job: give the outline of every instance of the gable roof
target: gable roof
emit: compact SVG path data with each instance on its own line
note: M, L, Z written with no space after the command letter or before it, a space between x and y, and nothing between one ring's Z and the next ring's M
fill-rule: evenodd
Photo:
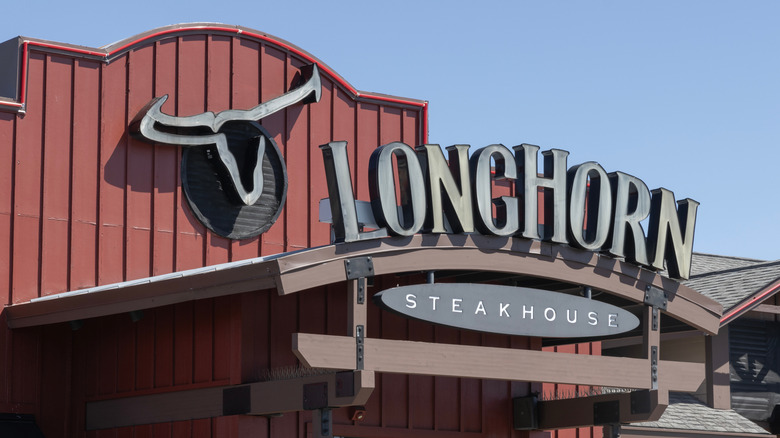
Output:
M750 310L767 298L780 290L780 260L772 261L763 261L752 259L701 254L694 254L692 265L692 276L683 284L720 303L724 309L721 325Z
M766 260L737 257L700 253L693 253L692 260L691 277L712 272L747 267L767 262Z

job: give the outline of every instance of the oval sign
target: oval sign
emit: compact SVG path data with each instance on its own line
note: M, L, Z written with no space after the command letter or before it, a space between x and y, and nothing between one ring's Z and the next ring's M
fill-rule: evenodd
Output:
M384 308L408 317L457 328L500 334L563 338L606 336L627 332L639 326L639 319L631 313L616 306L587 298L537 289L483 284L438 283L398 287L377 293L374 297L375 302Z

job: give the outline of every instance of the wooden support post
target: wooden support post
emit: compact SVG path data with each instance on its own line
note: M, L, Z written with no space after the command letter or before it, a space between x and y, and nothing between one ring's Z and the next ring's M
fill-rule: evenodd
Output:
M356 327L360 325L363 326L363 336L366 336L367 310L365 303L367 295L365 277L352 280L347 280L348 298L348 336L356 337ZM358 299L362 295L363 298L362 301Z
M650 362L650 368L648 371L651 377L651 389L657 389L659 380L658 365L660 362L660 332L661 334L660 323L661 317L659 308L648 305L645 307L644 316L643 347L643 354Z
M729 337L728 326L723 326L717 335L705 336L705 352L707 400L707 404L711 407L717 409L730 409L730 381L729 358Z

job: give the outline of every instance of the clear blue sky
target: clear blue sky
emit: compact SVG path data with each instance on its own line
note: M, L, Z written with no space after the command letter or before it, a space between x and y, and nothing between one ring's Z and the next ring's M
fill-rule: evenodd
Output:
M509 146L525 143L571 151L568 165L597 160L608 172L620 170L643 179L651 189L664 186L680 198L690 197L700 202L694 250L701 252L765 259L780 259L780 196L777 192L780 127L780 1L574 1L494 2L488 1L298 2L191 1L187 2L139 1L116 3L102 1L40 2L32 0L4 5L5 21L0 41L20 35L97 47L167 24L202 21L242 25L286 39L321 59L358 89L430 101L430 142L445 145L464 143L476 148L496 142Z

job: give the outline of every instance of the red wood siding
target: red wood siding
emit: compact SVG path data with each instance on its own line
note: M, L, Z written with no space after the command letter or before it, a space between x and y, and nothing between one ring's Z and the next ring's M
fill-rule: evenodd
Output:
M105 62L75 53L53 51L29 44L24 113L0 113L0 258L0 281L7 305L53 294L329 243L329 226L318 222L319 199L327 197L319 145L337 139L351 142L350 159L364 162L380 141L405 141L414 146L422 141L422 106L358 100L340 79L324 75L322 99L319 104L293 107L261 121L278 144L287 162L289 185L286 207L275 224L265 235L246 241L230 241L208 232L191 214L181 190L181 150L167 145L154 145L130 138L126 126L144 104L155 96L170 95L163 111L177 116L253 106L286 92L299 68L310 62L284 44L240 35L208 31L176 33L143 42ZM319 326L305 329L321 332L335 321L319 312L333 290L320 296L298 307L297 297L287 301L261 293L262 307L279 309L252 326L239 310L244 297L198 301L146 311L143 319L133 324L127 315L89 320L80 331L71 332L66 325L12 331L0 326L0 410L40 414L48 436L82 436L84 400L208 384L233 384L255 379L262 370L295 363L286 338L273 337L269 327L286 332L297 330L298 319L288 317L300 310L303 320ZM234 419L218 419L115 431L91 432L88 436L233 436L246 425ZM272 430L286 435L299 429L295 416L269 423ZM372 118L369 131L358 130L355 119Z
M155 96L170 95L162 111L180 116L254 106L286 92L300 67L309 62L298 50L265 39L223 31L173 32L138 43L106 62L74 53L30 46L24 113L0 113L0 258L0 281L7 305L56 293L327 244L330 237L329 225L318 223L319 200L327 196L320 145L332 141L347 141L356 198L368 199L367 168L371 152L379 145L399 140L413 146L424 142L424 107L358 96L340 79L324 73L320 103L289 108L261 121L285 156L289 179L287 202L275 225L266 234L244 241L230 241L209 232L192 216L180 187L181 150L172 146L151 144L131 138L126 127L142 106ZM229 417L85 432L85 401L257 381L269 370L298 366L290 345L291 332L347 334L346 288L335 284L280 298L271 290L189 302L146 310L136 323L126 314L90 319L76 332L65 324L11 331L0 323L0 412L35 413L47 437L214 437L265 436L308 437L310 413L288 414L279 418ZM349 436L390 437L430 433L443 437L528 436L511 430L511 398L541 389L528 383L389 374L377 376L377 387L366 407L366 420L353 424L349 408L334 411L334 421ZM538 339L477 334L406 320L370 305L367 336L432 342L540 349ZM411 277L378 278L374 290L423 279Z

